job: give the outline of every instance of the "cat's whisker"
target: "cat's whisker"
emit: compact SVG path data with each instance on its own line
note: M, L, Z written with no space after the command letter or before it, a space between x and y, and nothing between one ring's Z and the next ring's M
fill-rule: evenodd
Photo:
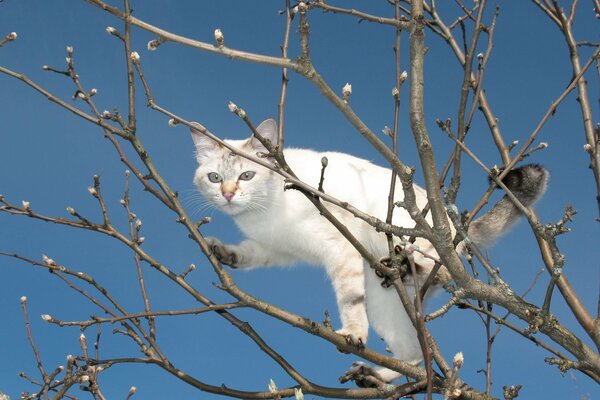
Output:
M202 197L198 197L200 198L196 198L188 199L182 202L182 203L186 209L190 210L190 217L195 217L204 212L209 211L212 215L217 208L213 203L209 201Z

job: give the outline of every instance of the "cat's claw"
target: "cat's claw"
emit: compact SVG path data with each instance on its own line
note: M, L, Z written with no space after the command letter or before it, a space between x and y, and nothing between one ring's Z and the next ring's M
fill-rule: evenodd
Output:
M340 383L344 383L350 381L354 381L358 387L367 388L371 388L380 387L386 384L374 368L361 361L357 361L352 364L348 372L339 378Z
M237 254L233 251L229 250L227 246L221 243L218 239L211 237L207 237L206 240L212 252L215 256L221 263L229 266L233 268L237 268L238 260Z
M337 330L336 333L337 333L344 336L348 344L355 346L361 349L365 348L365 347L367 340L367 336L354 333L342 328L342 329Z

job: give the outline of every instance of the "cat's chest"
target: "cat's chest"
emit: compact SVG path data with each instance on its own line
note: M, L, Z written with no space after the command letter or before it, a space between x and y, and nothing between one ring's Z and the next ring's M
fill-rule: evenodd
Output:
M290 224L278 210L270 209L259 213L250 213L235 218L236 223L245 236L259 242L267 244L267 243L278 242L289 239L290 234L289 229Z
M325 222L318 218L318 212L311 208L297 207L299 208L275 209L264 212L249 215L235 219L238 226L245 236L261 244L263 248L267 249L275 253L286 254L295 259L302 260L312 263L317 262L313 254L316 247L322 247L322 234L330 229L326 226L320 226Z

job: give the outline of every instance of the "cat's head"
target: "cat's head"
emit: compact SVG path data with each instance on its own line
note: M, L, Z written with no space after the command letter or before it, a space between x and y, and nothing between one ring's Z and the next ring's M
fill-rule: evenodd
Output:
M233 154L230 150L219 144L197 130L191 129L192 138L196 147L196 156L199 166L195 172L194 183L203 196L215 207L230 215L237 215L249 211L257 211L264 210L269 204L270 196L273 185L272 171L249 160L240 156ZM225 140L226 143L251 155L259 153L268 154L267 150L258 139L252 137L245 140ZM273 145L277 145L277 124L272 118L262 122L257 128L257 132L263 137L270 140Z

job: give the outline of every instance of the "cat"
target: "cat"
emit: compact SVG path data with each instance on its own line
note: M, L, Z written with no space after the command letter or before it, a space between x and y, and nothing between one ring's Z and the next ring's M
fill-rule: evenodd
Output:
M198 165L193 182L201 193L213 206L232 217L247 239L236 245L224 244L214 237L206 238L214 254L225 264L235 268L246 269L301 262L323 266L333 285L342 326L336 333L345 335L350 342L360 345L367 344L369 324L384 340L395 357L415 365L421 362L423 357L415 330L395 290L382 287L381 281L357 251L318 211L303 194L296 190L284 190L284 180L279 174L239 156L192 128ZM328 162L323 183L324 192L384 221L387 211L391 170L375 165L368 161L346 154L335 152L320 153L309 149L286 148L284 152L285 159L298 178L307 183L316 186L320 179L322 157L327 157ZM475 244L490 244L518 220L520 212L505 195L492 209L471 224L468 234ZM542 166L531 164L510 171L504 179L506 185L525 206L532 206L546 190L549 173ZM328 203L327 207L377 258L389 255L386 237L364 222L338 207ZM248 154L269 153L257 138L252 137L245 140L225 140L228 144ZM398 372L382 367L371 368L362 363L355 363L353 368L369 373L385 383L400 377ZM259 134L277 146L277 124L272 118L262 122L256 129ZM404 208L395 208L393 224L407 228L414 227L415 223ZM415 259L424 277L433 267L433 260L416 253ZM415 185L417 204L421 209L428 203L425 190ZM431 244L420 237L415 243L423 252L437 256ZM443 267L438 274L438 284L450 280L449 274ZM406 287L412 297L415 293L412 279L406 279ZM403 199L402 189L396 189L395 202Z

